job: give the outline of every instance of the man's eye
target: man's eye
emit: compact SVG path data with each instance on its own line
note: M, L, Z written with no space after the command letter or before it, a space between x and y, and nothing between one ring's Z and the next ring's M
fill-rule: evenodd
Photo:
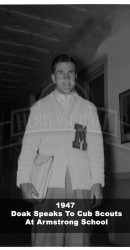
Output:
M75 72L74 71L70 71L69 74L74 76L75 74Z
M56 73L59 75L64 74L62 73L64 72L60 71Z

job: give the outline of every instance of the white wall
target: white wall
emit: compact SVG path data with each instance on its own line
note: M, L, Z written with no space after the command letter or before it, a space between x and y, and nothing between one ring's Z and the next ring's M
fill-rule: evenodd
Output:
M108 59L108 86L109 84L108 91L109 89L108 98L108 107L116 112L117 112L116 136L111 138L113 146L113 167L112 171L117 173L122 172L130 172L130 143L121 144L120 133L120 124L119 101L119 93L120 93L130 88L130 11L126 9L121 11L116 15L114 20L111 34L108 39L101 44L96 53L95 57L100 56L103 54L106 54Z
M111 138L110 148L112 146L112 154L113 160L112 158L113 165L111 168L114 173L130 172L130 143L121 144L120 133L120 125L119 118L120 120L119 107L119 93L120 93L130 88L130 8L124 7L114 16L114 20L112 22L112 27L111 32L107 38L101 43L93 57L91 61L94 61L106 55L108 63L107 65L108 81L108 108L116 112L117 114L117 118L115 126L116 128L116 135ZM80 51L82 50L80 45ZM110 123L112 122L110 119ZM86 49L87 51L87 46Z

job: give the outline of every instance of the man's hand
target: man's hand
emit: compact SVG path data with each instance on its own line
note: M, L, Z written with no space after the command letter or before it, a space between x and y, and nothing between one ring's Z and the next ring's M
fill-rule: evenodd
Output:
M39 195L34 186L30 183L22 183L20 186L22 192L23 198L23 199L33 202L31 203L36 203L38 198L39 198Z
M94 208L100 205L103 197L102 192L102 187L100 183L95 183L97 184L93 184L92 189L91 187L90 197L92 200L92 204L93 208Z

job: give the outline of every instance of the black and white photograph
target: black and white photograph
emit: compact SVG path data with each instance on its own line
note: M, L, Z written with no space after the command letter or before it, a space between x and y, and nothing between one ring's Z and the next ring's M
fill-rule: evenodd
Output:
M125 4L69 3L26 3L5 4L3 1L0 5L0 221L1 225L0 232L0 247L130 247L130 4Z

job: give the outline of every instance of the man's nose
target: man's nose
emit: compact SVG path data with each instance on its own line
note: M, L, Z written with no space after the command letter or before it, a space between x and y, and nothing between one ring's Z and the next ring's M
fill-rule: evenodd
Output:
M69 78L69 73L64 73L64 79L69 79L70 77Z

